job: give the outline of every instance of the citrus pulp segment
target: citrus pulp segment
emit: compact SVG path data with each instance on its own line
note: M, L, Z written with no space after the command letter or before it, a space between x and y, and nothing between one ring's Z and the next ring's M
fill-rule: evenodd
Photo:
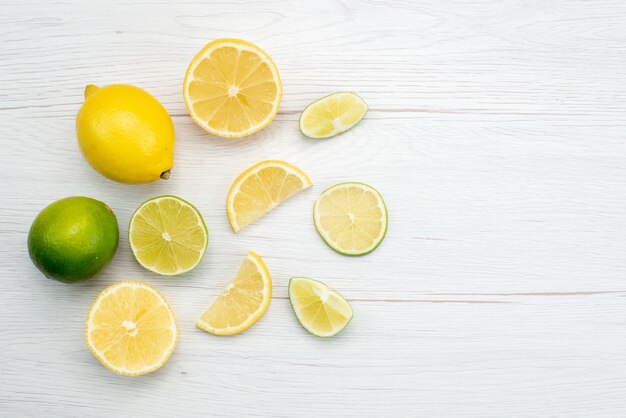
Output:
M262 259L255 252L250 252L241 266L237 274L224 291L202 315L196 324L199 328L214 335L227 336L237 334L249 328L261 318L269 307L272 291L271 277Z
M146 201L136 210L131 219L129 229L129 243L136 260L145 268L158 274L171 276L186 273L196 267L200 262L206 250L208 243L208 232L200 213L192 204L174 196L161 196Z
M346 327L353 317L353 312L349 303L338 293L319 281L299 277L297 278L292 278L289 283L289 298L295 314L298 320L305 329L316 336L323 337L330 337L335 335Z
M218 39L208 44L194 57L187 70L183 87L184 101L191 116L198 125L210 133L221 137L234 138L247 136L267 126L277 114L282 96L282 86L277 67L269 56L257 46L249 42L236 39Z
M317 139L329 138L344 132L355 126L365 115L368 109L367 105L363 99L354 93L348 92L338 92L322 98L312 103L302 112L299 123L301 132L307 137Z
M342 254L355 256L367 254L372 251L382 242L387 230L388 217L386 207L381 195L372 187L362 183L342 183L331 187L323 192L315 203L313 213L315 226L322 239L334 250Z
M251 167L238 176L229 190L226 206L228 218L232 228L235 233L252 223L295 194L312 186L312 182L304 172L291 164L277 160L267 160L259 163Z
M169 305L161 293L146 283L135 281L123 281L106 288L95 300L87 316L85 328L85 336L87 345L92 354L108 369L119 374L133 376L144 374L157 370L167 361L176 346L178 335L178 330L174 315Z

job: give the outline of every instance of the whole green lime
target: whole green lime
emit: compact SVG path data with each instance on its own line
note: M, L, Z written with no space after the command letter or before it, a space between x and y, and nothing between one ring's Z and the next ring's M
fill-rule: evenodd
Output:
M89 279L102 270L112 259L118 247L119 235L117 220L110 207L97 200L85 197L70 197L54 202L39 213L30 228L28 239L29 255L36 267L48 278L66 283L73 283Z

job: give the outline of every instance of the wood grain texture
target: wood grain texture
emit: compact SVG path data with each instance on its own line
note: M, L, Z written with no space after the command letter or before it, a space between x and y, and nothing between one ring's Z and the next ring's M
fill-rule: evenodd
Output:
M30 0L0 3L0 161L2 168L0 318L0 417L207 417L340 417L626 417L626 134L626 4L622 0L306 1L251 0L223 1ZM172 115L177 132L176 165L170 180L143 186L118 185L96 174L81 157L75 140L74 120L85 84L133 83L155 95ZM187 117L180 90L187 63L206 42L219 37L240 37L261 45L277 62L285 88L280 114L271 126L246 140L223 140L207 135ZM161 289L174 308L181 328L180 343L167 366L141 379L112 375L92 358L83 342L83 321L92 300L107 285L121 279L142 279ZM86 284L68 286L45 280L29 261L25 243L29 225L44 205L67 195L87 195L107 202L117 214L122 234L119 252L104 273ZM130 214L143 200L161 194L176 194L194 203L203 214L211 235L207 255L197 270L180 278L162 278L141 269L130 254L126 237ZM344 258L325 247L310 221L312 204L321 191L334 183L352 180L370 183L384 195L391 216L387 238L375 252L363 258ZM230 230L224 212L224 198L232 180L245 168L265 158L285 159L307 171L315 185L236 237ZM274 278L274 296L268 314L248 332L232 338L215 338L193 327L195 319L226 284L249 249L262 254ZM352 300L356 318L338 338L322 341L301 330L290 309L285 285L297 274L321 279ZM372 109L357 128L329 141L306 141L297 130L298 113L312 100L338 90L356 90Z

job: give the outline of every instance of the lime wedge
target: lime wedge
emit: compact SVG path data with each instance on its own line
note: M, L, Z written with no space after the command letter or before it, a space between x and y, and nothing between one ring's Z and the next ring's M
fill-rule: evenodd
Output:
M368 254L378 247L385 236L387 229L388 217L386 207L381 195L373 188L365 184L352 182L334 185L322 193L315 203L313 213L315 226L322 239L334 250L344 255L357 256Z
M368 109L367 105L363 99L354 93L348 92L338 92L322 98L312 103L302 112L299 123L301 132L307 137L315 139L329 138L347 131L356 125L364 116Z
M353 313L351 306L341 295L324 284L318 281L306 278L295 277L290 280L289 285L289 296L292 307L299 322L306 330L314 335L321 337L332 337L344 329L352 319Z
M140 205L131 218L129 229L129 243L134 256L140 265L149 270L158 274L170 276L183 274L192 270L199 264L206 250L208 243L208 231L200 213L192 204L174 196L161 196L149 200Z

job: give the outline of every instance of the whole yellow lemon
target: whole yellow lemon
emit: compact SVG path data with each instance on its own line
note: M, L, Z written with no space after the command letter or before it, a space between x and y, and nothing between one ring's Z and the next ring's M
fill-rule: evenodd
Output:
M76 124L78 141L83 155L95 170L110 179L124 183L145 183L154 181L160 178L167 179L173 166L175 134L173 123L163 106L151 95L138 87L119 84L99 88L89 84L85 90L85 101L77 115Z

